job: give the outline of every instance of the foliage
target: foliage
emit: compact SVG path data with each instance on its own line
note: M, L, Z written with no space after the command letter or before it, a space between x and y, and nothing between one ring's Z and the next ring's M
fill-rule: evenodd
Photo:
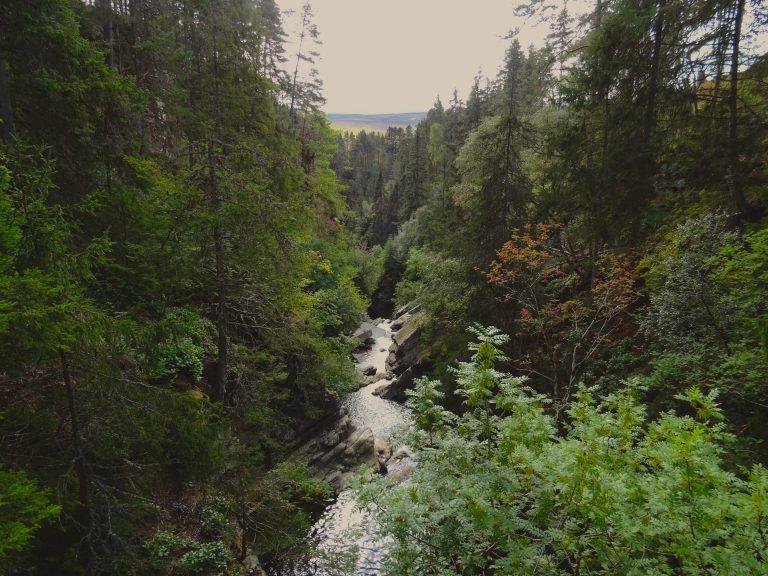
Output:
M459 260L445 257L426 249L412 248L409 252L403 279L398 284L395 296L397 305L402 306L411 302L418 302L424 305L431 319L442 324L455 324L466 313L466 309L472 297L472 289L464 279L464 263Z
M149 554L152 561L156 564L162 564L179 544L181 540L174 534L166 530L158 530L152 537L144 543L144 547Z
M563 435L556 435L557 423L545 410L547 399L528 388L522 379L495 372L493 334L481 330L472 362L460 368L469 410L420 452L420 464L408 484L394 485L383 478L359 488L362 500L375 507L383 531L393 539L390 574L476 574L480 572L543 574L685 574L724 573L757 574L766 570L762 520L765 510L768 473L756 465L744 479L722 468L723 447L735 439L724 430L715 394L692 388L680 398L695 416L666 412L651 421L637 398L641 390L631 381L620 391L603 396L596 389L581 387L568 411L569 419ZM489 404L495 408L491 419L483 408Z
M758 439L764 438L762 422L766 397L764 377L768 364L763 343L763 327L765 314L764 291L767 287L765 275L765 229L761 227L746 235L741 243L727 225L727 216L715 213L705 213L680 223L654 256L649 258L647 276L651 290L649 308L643 322L643 329L652 345L655 356L649 381L653 388L674 395L695 382L696 377L712 380L723 392L723 408L732 423Z
M151 379L157 379L178 374L183 372L196 381L201 377L203 368L202 359L207 347L208 335L212 328L211 324L192 311L181 309L171 309L166 313L165 317L154 325L155 337L149 350L147 377Z
M663 339L665 347L708 355L718 349L727 350L736 336L734 332L738 319L738 302L730 295L728 286L717 277L723 274L723 263L720 253L727 247L732 247L736 240L735 235L725 227L724 215L706 214L699 217L691 219L678 226L670 242L649 273L653 289L650 312L645 321L645 329L653 332Z
M231 553L224 543L220 541L215 541L196 544L190 550L183 554L179 560L179 565L183 573L194 575L212 575L223 576L225 570L231 559Z
M0 566L7 562L13 554L23 551L30 543L36 530L40 528L42 523L59 515L61 507L51 502L49 490L41 488L23 472L19 472L0 470L0 529Z
M423 377L415 380L413 388L406 390L407 400L406 405L412 410L417 427L428 434L428 443L431 444L435 435L443 432L447 421L451 419L452 413L444 409L439 403L445 394L440 390L441 382ZM416 438L418 444L420 439Z
M208 537L219 536L226 528L229 520L228 515L232 507L230 503L226 498L218 497L202 507L200 524L202 533Z
M311 526L313 515L320 510L331 494L330 486L312 475L311 471L303 464L286 462L279 465L258 480L248 492L240 510L241 526L248 538L256 540L255 550L261 558L267 559L275 565L290 565L291 561L304 556L308 549L308 543L305 538Z
M348 212L330 164L336 145L325 117L315 110L321 99L315 79L290 82L281 70L286 39L275 2L181 3L147 0L134 5L63 0L9 1L0 6L0 338L0 391L7 400L0 425L1 465L31 471L63 506L58 531L31 542L42 552L39 563L17 567L37 575L61 570L94 574L139 572L147 553L142 536L156 526L179 536L183 524L176 500L226 483L226 498L234 500L253 479L277 464L302 430L331 409L332 391L343 391L355 378L348 332L357 325L380 273L380 251L367 249L344 223ZM178 536L177 542L157 537L155 555L167 555L164 566L199 574L222 570L234 539L196 545ZM208 537L229 532L235 510L207 506L201 529ZM286 505L274 523L305 528L306 515ZM249 468L240 467L242 444L250 445ZM271 542L271 533L260 531L257 538ZM265 545L251 539L251 550Z
M607 347L628 334L626 325L630 323L630 309L634 301L635 271L629 258L611 253L602 254L596 262L584 262L576 255L563 248L565 242L558 238L558 228L540 224L535 227L528 225L513 234L499 251L486 276L490 283L502 289L502 299L514 303L516 312L516 336L522 340L521 348L526 351L516 364L517 368L547 382L557 400L567 404L573 386L598 355Z
M415 438L427 454L454 453L423 468L457 466L434 480L435 495L414 487L414 494L434 505L438 529L427 532L457 553L478 546L444 571L576 571L664 572L670 561L635 554L638 545L675 557L677 572L755 570L741 553L754 544L746 524L761 519L762 470L746 481L722 471L717 444L724 436L710 392L683 393L705 382L722 390L723 413L739 435L727 458L750 464L765 457L750 439L765 440L768 313L766 305L765 145L768 139L765 57L750 53L767 18L758 1L604 0L582 22L548 2L530 2L530 14L551 15L549 45L524 52L513 35L496 78L476 77L466 100L437 101L419 125L382 134L334 135L321 111L320 80L311 69L318 32L306 5L292 79L284 70L287 38L274 0L86 2L71 0L6 0L0 4L0 388L3 400L1 469L24 470L42 489L12 472L11 516L31 506L21 537L37 557L10 569L27 573L137 574L151 549L162 571L211 573L253 550L278 558L300 554L313 509L329 494L301 465L279 465L298 436L330 411L355 377L348 336L364 312L387 317L396 299L423 304L423 365L444 372L447 360L464 353L467 323L492 323L515 336L504 345L499 332L481 331L473 362L460 365L443 387L421 380L410 398L424 431ZM232 507L208 502L198 525L181 512L184 499L210 493L213 487ZM649 387L651 419L618 383L631 370ZM531 377L531 388L554 391L554 399L536 395L493 365L497 361ZM62 505L58 525L35 530L50 499ZM456 383L464 402L459 420L447 412ZM590 388L574 397L579 382L604 384L602 400ZM633 316L647 303L642 332L635 335ZM642 286L636 280L633 256L643 259ZM516 476L490 474L517 461ZM447 534L455 528L467 529L454 546ZM704 471L686 477L682 460ZM413 566L436 558L426 548ZM699 419L672 416L671 406ZM145 535L163 529L146 549Z

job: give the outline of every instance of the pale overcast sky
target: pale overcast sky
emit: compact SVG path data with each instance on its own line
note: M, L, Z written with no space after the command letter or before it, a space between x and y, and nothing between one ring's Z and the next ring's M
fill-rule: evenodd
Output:
M327 112L344 113L385 113L427 111L439 95L446 106L456 87L461 98L465 99L478 68L482 67L484 75L493 77L502 62L508 41L502 37L512 29L523 24L512 12L519 0L312 0L312 7L323 44L319 50L322 56L317 68L323 81ZM525 28L521 30L520 41L525 46L531 43L541 44L546 31ZM299 10L306 0L277 0L281 8ZM295 36L295 20L285 16L286 33ZM296 46L289 44L286 50L292 57Z

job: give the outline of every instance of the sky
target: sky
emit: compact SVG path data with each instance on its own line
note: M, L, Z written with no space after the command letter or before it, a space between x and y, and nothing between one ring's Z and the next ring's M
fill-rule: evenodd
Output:
M370 114L427 111L439 96L446 106L456 89L464 101L480 67L485 77L493 77L501 65L508 42L504 37L510 30L525 24L512 12L519 0L312 0L314 21L320 31L320 60L317 67L324 84L325 111L331 113L355 113ZM524 46L533 43L541 45L546 32L527 26L521 28L519 39ZM306 0L276 0L281 8L299 10ZM297 18L285 16L283 20L287 34L295 36ZM287 46L288 54L295 54L295 43Z

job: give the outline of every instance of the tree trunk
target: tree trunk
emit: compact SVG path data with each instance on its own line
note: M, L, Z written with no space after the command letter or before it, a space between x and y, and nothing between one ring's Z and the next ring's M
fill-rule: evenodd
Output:
M653 141L656 116L656 106L658 91L661 51L664 27L664 12L666 5L666 0L660 0L658 4L658 11L654 25L654 40L647 102L644 126L644 138L646 151L650 153Z
M221 225L218 221L221 201L219 194L215 162L215 153L213 140L208 140L209 191L210 205L214 218L213 236L214 240L215 266L217 293L216 324L217 330L217 350L216 381L213 388L213 396L215 400L224 401L226 390L228 366L228 322L226 306L227 294L224 241Z
M728 183L732 199L743 220L748 219L752 216L750 207L747 202L744 193L739 166L738 133L738 117L737 113L738 93L739 52L741 33L745 4L745 0L737 0L735 8L730 74L729 97L728 177Z
M81 542L83 545L81 549L82 553L79 559L80 563L84 566L88 574L92 573L91 561L95 554L90 537L95 526L94 512L91 507L90 496L90 477L83 452L74 394L74 388L66 352L63 350L59 350L60 365L65 386L68 409L71 425L71 434L74 456L75 472L78 478L79 498L80 507L76 517L86 531L85 536Z
M104 16L105 20L103 26L102 33L108 45L109 51L107 57L107 62L110 68L115 68L114 30L113 13L112 0L102 0L101 4L104 11Z
M81 445L79 427L75 405L74 393L69 366L66 354L62 349L59 353L62 373L66 391L68 407L71 423L71 430L72 442L75 455L75 468L79 483L79 496L80 502L83 507L88 508L89 504L89 482Z
M8 85L5 71L6 63L4 59L0 57L0 140L8 140L13 130L13 112L10 97L10 91Z
M644 122L642 161L643 178L645 182L644 191L650 197L653 193L653 174L655 170L654 136L656 121L656 114L662 44L664 29L664 13L666 5L666 0L659 0L654 25L654 37L648 93Z

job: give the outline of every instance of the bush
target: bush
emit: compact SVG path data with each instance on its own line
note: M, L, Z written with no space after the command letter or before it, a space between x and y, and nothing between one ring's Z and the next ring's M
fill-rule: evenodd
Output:
M548 399L527 387L524 380L494 370L494 361L502 358L496 344L504 341L496 331L480 331L472 362L462 363L457 371L460 392L465 396L466 413L454 422L437 414L441 427L428 422L434 440L421 450L420 464L407 484L392 485L385 477L358 487L361 501L374 506L385 535L393 539L391 574L624 574L628 575L729 574L768 574L768 545L763 535L768 507L768 471L758 464L741 479L721 466L722 447L734 439L725 430L715 393L703 394L696 386L677 398L687 405L692 417L668 412L651 421L637 398L642 389L630 381L621 391L601 397L594 388L581 388L570 407L568 423L559 425L547 411Z
M180 544L180 540L176 535L169 531L165 530L158 530L151 539L147 540L144 544L144 548L149 554L150 558L154 564L161 565L170 555L176 547Z
M203 543L195 544L193 548L181 557L179 563L182 570L185 574L210 576L223 574L231 558L230 550L220 541L214 541Z
M201 528L202 532L205 536L212 537L220 536L227 526L229 522L229 515L231 507L231 503L226 499L221 497L217 497L210 503L202 507L201 514Z
M147 369L147 376L151 379L158 379L184 372L196 381L201 377L203 367L202 362L210 323L194 312L180 308L174 308L169 310L164 318L156 324L154 337L146 357Z

